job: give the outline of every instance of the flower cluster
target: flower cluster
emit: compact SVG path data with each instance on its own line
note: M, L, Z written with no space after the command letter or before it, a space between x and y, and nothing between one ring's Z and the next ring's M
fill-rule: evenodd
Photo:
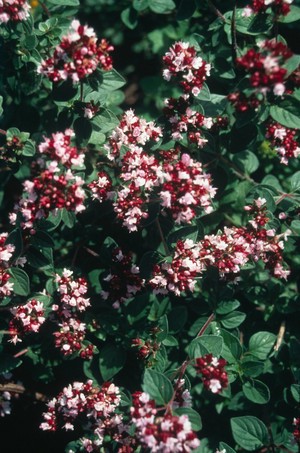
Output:
M180 379L175 381L175 390L176 388L174 400L172 406L173 410L179 407L191 407L192 405L192 398L190 392L186 387L185 389L185 379Z
M132 261L132 256L129 254L124 254L120 248L115 248L112 253L112 260L110 273L103 279L106 284L105 290L101 291L102 298L111 302L114 308L119 308L121 303L132 297L140 291L144 287L144 282L141 278L139 269Z
M300 443L300 417L296 418L294 418L293 423L293 424L295 427L293 433L294 438L296 442Z
M10 21L16 22L26 20L29 16L30 6L26 0L0 0L0 23L6 23Z
M202 114L192 109L190 106L189 98L186 96L181 96L177 99L171 98L165 100L165 104L164 113L170 124L171 128L171 137L176 141L183 139L183 133L186 133L189 143L196 143L197 147L202 148L207 141L201 133L201 128L210 129L213 125L213 118L207 118Z
M5 243L8 237L8 233L1 233L0 236L0 300L5 297L11 295L13 288L13 283L10 283L9 280L11 277L7 270L9 266L13 253L15 249L14 245Z
M297 135L298 131L295 129L288 128L276 122L272 121L267 125L266 132L266 137L270 142L272 147L277 153L280 157L280 162L287 165L290 158L297 158L300 154L300 146L297 140Z
M197 373L201 374L202 380L205 388L216 394L219 393L228 386L228 377L227 373L224 368L227 363L225 359L213 357L213 354L208 354L200 358L197 358L195 365Z
M160 416L154 402L147 393L137 392L133 396L133 405L130 410L133 424L136 426L135 436L142 447L149 449L153 452L165 453L182 452L189 452L199 447L200 442L195 433L192 429L190 421L186 415L177 416L169 414Z
M237 58L237 64L244 69L250 74L250 85L258 91L264 94L272 90L275 95L282 95L286 89L285 85L287 74L287 70L281 66L293 55L287 46L281 42L278 42L274 40L264 40L259 45L259 51L252 49L248 50L244 56Z
M77 148L71 144L72 137L76 136L75 135L74 131L70 129L67 129L63 132L59 132L52 134L51 138L44 137L44 141L39 145L38 149L42 156L47 158L53 162L61 163L64 167L69 168L73 166L83 166L85 157L83 153L79 153Z
M10 220L12 224L16 224L16 220L20 220L21 227L25 229L33 229L36 222L40 219L48 217L50 213L56 213L58 209L64 208L68 211L72 211L76 213L82 212L85 208L83 203L85 199L85 193L83 189L84 180L73 172L70 167L73 166L83 166L84 155L71 145L71 139L74 134L72 130L68 129L63 133L52 134L51 138L44 138L44 140L39 146L39 150L41 157L37 160L37 164L33 169L34 176L31 180L27 180L23 183L24 189L23 195L14 208L14 212L10 216Z
M114 197L115 193L112 189L112 182L110 177L106 172L102 171L98 173L98 179L88 184L88 186L91 190L93 199L97 199L99 202L103 202L103 201L112 199Z
M107 155L108 159L116 161L120 156L120 152L122 147L128 148L135 147L134 145L143 146L150 141L157 142L162 135L161 128L155 125L153 121L148 122L144 119L138 117L132 109L128 109L123 115L118 126L111 133L108 144L103 145Z
M227 98L231 104L232 104L236 111L241 112L245 112L249 110L256 110L260 103L261 102L254 93L248 96L245 93L237 91L237 92L230 93L227 97Z
M86 324L81 322L78 315L86 310L90 306L90 302L88 298L84 297L87 292L87 282L84 278L80 277L76 279L73 276L73 271L64 268L62 276L56 274L56 281L58 285L59 303L52 306L54 312L58 321L60 329L54 333L55 339L55 346L60 349L64 356L68 356L74 353L79 353L81 358L90 359L93 354L94 348L91 344L85 346L84 342L86 334Z
M57 397L48 402L48 411L43 414L44 421L40 426L42 430L56 431L60 427L66 430L73 430L75 421L78 417L83 415L94 425L105 422L105 419L110 418L114 413L120 402L120 397L119 388L110 382L105 382L100 389L93 386L92 380L88 380L86 383L76 382L65 387L61 393Z
M246 227L224 227L224 230L215 235L207 235L199 242L195 244L192 240L178 241L175 247L174 255L171 262L167 261L153 267L153 276L149 282L155 293L165 294L172 292L179 296L181 292L194 291L197 281L210 266L218 269L220 278L235 279L242 269L249 261L256 262L260 259L275 278L287 278L289 271L283 268L282 262L283 260L282 253L284 246L284 242L289 234L289 231L277 236L274 229L267 229L266 225L269 220L266 215L266 200L259 198L251 205L244 208L253 216Z
M189 291L193 292L196 284L196 280L203 270L203 265L199 259L200 251L200 247L195 244L192 240L186 239L185 241L179 240L176 245L172 262L164 262L160 265L155 265L153 271L153 276L149 282L155 294L167 294L168 292L172 292L179 296L181 292Z
M177 79L180 85L183 89L185 93L197 96L200 92L204 82L210 74L211 65L204 61L201 57L197 56L196 49L187 42L175 42L163 58L165 68L163 72L163 76L168 82L173 78Z
M31 299L26 304L17 306L12 308L11 311L14 317L9 324L9 330L11 337L9 341L15 344L22 341L21 337L22 338L25 334L33 332L35 333L38 332L41 326L45 321L45 311L44 306L42 302L35 299Z
M251 5L246 9L249 9L249 12L257 13L261 13L265 12L268 8L271 8L274 14L278 16L286 16L290 11L290 6L293 2L293 0L252 0L252 1Z
M203 208L206 214L212 212L212 199L216 195L216 190L211 184L211 180L210 175L203 172L201 163L193 160L189 155L184 153L179 160L167 162L163 167L164 182L159 193L161 200L161 205L170 210L176 224L188 223L196 216L196 208Z
M71 28L68 34L62 38L61 42L55 49L53 56L43 60L38 68L38 72L48 77L51 81L56 82L71 79L74 84L94 73L98 67L106 71L112 70L112 59L109 52L113 51L113 46L108 43L104 38L99 42L94 31L91 27L81 25L78 20L73 20L71 24Z

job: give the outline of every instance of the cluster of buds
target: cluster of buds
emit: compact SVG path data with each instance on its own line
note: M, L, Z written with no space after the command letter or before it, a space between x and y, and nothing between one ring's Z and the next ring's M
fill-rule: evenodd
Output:
M208 354L200 358L197 358L196 361L195 366L197 373L201 374L202 380L205 388L216 394L219 393L228 386L228 377L227 373L224 368L227 363L225 359L213 357L213 354Z
M277 16L285 16L289 14L290 10L290 6L293 2L293 0L252 0L252 4L245 8L245 13L243 13L247 16L254 13L264 13L269 8L271 8L272 12Z
M298 131L295 129L288 128L276 122L272 121L267 125L265 137L270 140L271 146L277 153L280 158L280 162L287 165L290 158L297 158L300 154L300 147L297 138Z
M44 140L39 146L39 150L41 157L37 160L36 165L33 169L34 176L31 180L27 180L23 183L24 191L21 198L14 208L14 212L10 214L10 222L15 225L18 219L20 226L24 229L30 229L33 233L35 224L40 219L47 218L50 213L56 213L58 209L64 208L68 211L79 213L85 210L84 202L85 198L85 193L83 189L84 179L72 172L70 166L83 166L84 155L71 145L71 139L74 134L72 130L68 129L63 133L52 134L51 138L44 138Z
M210 74L211 65L197 55L196 49L187 42L175 42L170 48L163 58L165 68L163 71L163 77L168 81L175 77L186 94L190 94L197 96L200 92L204 82Z
M66 430L73 430L76 419L80 416L85 416L87 420L96 425L104 423L106 419L112 417L120 402L120 397L119 388L112 383L106 382L99 388L93 387L93 380L88 380L86 383L76 382L65 387L61 393L47 404L48 408L47 412L43 414L44 422L39 426L43 430L55 431L60 427Z
M109 52L113 51L113 46L108 43L104 38L99 42L93 29L87 26L82 26L78 20L73 20L71 24L71 28L68 34L62 37L60 44L56 47L53 56L43 60L38 68L38 72L44 75L54 82L65 81L63 80L71 79L73 83L77 83L95 72L98 67L106 71L112 70L112 59Z
M130 148L135 145L140 146L145 146L149 141L157 142L162 135L161 127L156 126L153 121L148 122L144 119L137 116L132 109L128 109L122 116L119 124L111 133L108 144L104 145L104 148L107 154L108 159L116 161L120 156L121 148L124 147L125 149Z
M294 428L295 426L293 433L294 438L297 443L300 443L300 417L296 418L294 418L293 422Z
M87 282L84 278L80 277L76 279L73 276L73 271L64 268L62 276L56 274L56 281L58 284L59 303L52 306L54 312L58 321L60 329L54 333L55 339L55 347L59 348L61 352L64 356L68 356L77 352L82 359L90 359L94 351L94 346L90 344L86 346L84 344L86 333L86 324L81 322L78 315L86 310L90 306L90 302L88 298L84 297L87 292Z
M153 267L153 276L149 282L155 293L165 294L172 292L179 296L181 292L189 291L193 292L197 282L209 267L214 267L218 269L220 278L235 279L242 269L249 261L256 262L260 259L272 275L277 278L287 278L289 271L285 269L282 264L283 259L282 254L284 247L284 242L289 234L289 230L277 236L274 229L267 229L266 200L259 197L252 205L244 208L253 216L246 227L224 227L224 230L215 235L207 235L199 242L195 244L192 240L178 241L175 247L174 255L171 262L167 261Z
M13 283L9 282L11 277L7 270L10 264L10 261L12 257L13 253L15 249L14 245L5 243L8 237L8 233L1 233L0 236L0 300L6 296L10 296L13 290Z
M72 129L67 129L63 132L58 132L52 134L51 138L44 137L44 141L39 145L38 149L42 156L47 158L53 162L61 163L64 167L69 168L73 166L82 167L84 163L84 157L85 157L83 153L79 153L77 148L71 144L72 137L76 136Z
M293 55L293 54L287 46L281 42L278 42L274 40L264 40L259 45L259 51L252 49L248 50L244 56L237 58L237 64L244 69L250 74L250 85L259 92L265 94L272 90L275 95L281 96L286 90L285 84L287 77L287 70L281 66Z
M34 333L38 332L41 326L45 321L45 311L44 306L42 302L35 299L31 299L26 304L17 306L12 308L11 311L14 317L9 324L9 330L11 337L9 341L15 344L22 341L21 337L22 338L25 334L33 332Z
M161 204L163 208L167 208L172 214L173 218L177 224L188 223L196 216L196 208L203 208L205 213L209 213L213 210L212 205L212 200L216 193L216 189L211 184L211 180L210 175L203 172L201 163L193 160L189 155L184 153L179 160L175 160L167 162L163 165L163 183L159 195L161 199Z
M189 142L194 143L201 149L207 141L203 136L200 129L210 129L213 125L213 119L209 117L206 118L204 115L192 109L190 106L189 98L186 96L181 96L177 99L171 98L165 100L165 104L164 113L171 127L171 137L175 140L183 140L183 134L186 134Z
M158 339L158 334L162 331L158 326L151 328L146 340L139 337L132 339L132 347L138 348L137 355L138 359L147 360L148 367L155 361L156 355L160 348L161 343Z
M195 433L192 429L190 421L186 415L177 416L169 414L159 415L154 400L151 400L149 395L144 392L137 392L133 394L133 405L130 410L132 421L136 428L135 435L139 445L152 451L160 453L189 452L199 447L200 442Z
M102 298L111 302L114 308L119 308L122 303L136 294L143 288L145 282L141 278L139 268L133 263L131 254L124 254L120 248L115 248L112 253L112 258L111 269L108 275L103 279L106 287L105 290L101 291Z
M29 13L30 7L29 3L25 0L0 0L0 23L6 23L10 21L17 22L25 20L29 17Z
M237 112L245 112L249 110L256 110L262 101L253 93L252 94L248 96L242 92L236 91L238 92L231 93L226 97L233 106Z

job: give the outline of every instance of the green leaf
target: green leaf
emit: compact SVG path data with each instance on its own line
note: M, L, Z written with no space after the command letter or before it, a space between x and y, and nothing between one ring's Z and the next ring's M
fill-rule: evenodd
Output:
M222 352L222 356L227 362L231 363L235 363L240 357L242 353L242 347L237 337L233 335L225 330L221 329L221 334L224 342Z
M176 6L173 0L149 0L149 6L152 11L159 14L165 13L173 10Z
M27 157L31 157L35 154L36 150L35 147L35 143L31 140L26 140L22 151L22 155Z
M74 212L70 211L69 211L65 208L63 208L62 211L61 215L61 219L65 225L69 228L71 228L75 225L76 221L76 216Z
M300 100L297 99L291 96L287 96L284 101L280 102L278 105L274 105L270 107L270 114L273 119L283 125L289 128L293 128L300 129L300 118L299 114L300 108Z
M230 313L229 313L220 319L220 321L223 327L225 327L227 329L232 329L237 327L245 320L246 316L246 314L238 311L234 311Z
M298 384L292 384L290 390L291 388L291 392L293 397L297 403L300 403L300 385Z
M18 258L21 254L23 250L23 242L21 230L20 228L14 228L8 236L5 242L6 244L10 244L14 245L15 249L13 253L12 258L14 260Z
M167 335L162 342L165 346L170 347L178 346L178 341L175 337L171 335Z
M256 333L252 335L249 341L249 353L254 356L264 361L268 356L272 349L276 340L276 336L272 333L266 331L262 331Z
M263 373L264 369L264 362L256 360L251 357L244 357L241 364L241 368L245 376L252 377L256 377Z
M80 4L79 0L48 0L49 2L50 3L51 3L58 6L79 6Z
M134 9L130 7L128 8L127 8L121 12L121 18L123 22L129 29L133 30L137 26L138 22L138 18L137 11Z
M260 404L265 404L269 401L270 397L270 392L268 387L262 382L258 380L252 379L243 384L243 392L246 397L246 398L255 403Z
M162 405L166 404L171 400L173 393L173 387L171 381L163 374L154 370L146 369L145 373L142 387L145 392L149 394L151 398L155 400L157 404L162 404Z
M133 8L137 10L138 11L142 11L148 8L149 2L149 0L133 0Z
M191 424L191 426L194 431L198 431L202 429L202 421L200 415L193 409L189 407L178 407L174 412L177 416L183 415L187 415Z
M300 188L300 171L296 171L298 172L294 173L290 180L291 190L294 191L298 191Z
M13 292L18 295L22 296L26 296L28 295L30 291L30 287L29 278L26 272L19 268L10 268L8 272L11 276L10 283L13 283Z
M102 81L100 86L101 90L108 91L113 91L118 89L125 85L125 80L114 68L113 70L104 72L102 75Z
M267 444L268 438L268 432L266 427L264 423L256 417L252 416L243 416L241 417L237 417L231 418L231 427L234 439L241 447L248 451L253 451Z
M100 372L105 382L110 379L118 373L123 367L125 363L126 359L126 354L125 350L120 347L113 344L106 344L100 351L99 356L99 360Z
M299 6L293 5L291 5L290 8L290 12L285 16L280 16L278 20L278 21L282 23L291 23L300 20L300 10Z
M240 306L240 302L237 300L233 300L231 301L223 301L219 303L217 308L216 311L217 314L224 315L231 312Z
M259 165L259 161L255 154L249 150L245 150L238 153L234 155L233 159L233 163L237 165L240 169L248 174L250 174L254 172L258 169Z
M221 355L223 346L223 341L222 337L215 335L203 335L203 336L196 338L192 341L188 347L188 354L191 359L195 359L211 353L214 357L218 357Z
M236 453L236 451L224 442L220 442L219 445L219 451L225 450L226 452L227 453Z

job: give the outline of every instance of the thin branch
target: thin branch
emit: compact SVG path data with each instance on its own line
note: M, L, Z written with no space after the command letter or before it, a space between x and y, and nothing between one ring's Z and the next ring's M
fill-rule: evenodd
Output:
M165 239L160 223L158 217L157 219L156 217L155 222L157 226L160 237L165 251L166 255L171 255L171 253Z
M213 12L223 21L226 22L226 18L225 17L215 6L212 2L211 0L206 0L208 5Z
M232 15L231 24L231 30L232 48L232 56L233 64L235 67L237 55L237 48L238 50L237 43L236 22L236 1L235 3Z

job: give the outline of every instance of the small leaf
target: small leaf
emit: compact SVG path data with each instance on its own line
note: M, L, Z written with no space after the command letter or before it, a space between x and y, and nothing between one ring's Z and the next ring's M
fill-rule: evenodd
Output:
M266 427L264 423L256 417L252 416L244 416L238 417L231 418L231 426L234 439L241 447L248 451L253 451L261 447L267 443L268 436L268 432Z
M283 125L289 128L293 128L300 129L300 118L299 114L300 106L300 101L292 96L286 96L285 100L281 102L277 105L272 105L270 109L270 114L273 119Z
M133 30L137 26L138 22L138 18L137 11L134 9L130 7L128 8L127 8L121 12L121 18L123 22L129 29Z
M173 387L171 382L166 376L159 372L150 369L146 369L144 376L143 386L142 387L145 392L149 394L151 398L155 400L157 404L167 404L171 400L173 393Z
M298 384L292 384L291 387L291 392L293 397L297 403L300 403L300 385Z
M227 329L232 329L237 327L245 320L246 316L246 314L238 311L234 311L230 313L229 313L220 319L221 324Z
M11 274L11 278L8 282L13 283L13 292L18 295L22 296L26 296L28 295L30 291L29 278L26 272L19 268L10 268L9 271L10 276Z
M191 359L195 359L203 356L207 354L211 354L215 357L219 357L222 352L223 342L222 337L215 335L203 335L203 336L196 338L192 341L188 347L188 354Z
M240 302L238 300L234 300L232 301L224 301L220 302L216 310L216 313L222 315L224 315L231 312L240 306Z
M300 188L300 171L296 171L298 172L294 173L290 180L291 189L294 193L294 191L298 191Z
M240 169L248 174L250 174L254 172L258 169L259 165L259 161L255 154L249 150L245 150L238 153L234 155L233 160L233 161Z
M276 340L276 336L272 333L264 331L260 331L262 332L258 332L251 336L249 343L249 353L262 360L265 360L268 356L272 349Z
M99 360L100 372L105 382L110 379L118 373L123 367L125 363L126 359L126 352L121 348L112 344L106 344L100 351L99 356Z
M225 450L226 452L227 453L236 453L236 451L225 443L226 442L220 442L219 445L219 451Z
M262 382L258 380L252 379L243 384L243 392L246 397L246 398L255 403L260 404L265 404L269 401L270 397L270 392L268 387Z
M242 347L237 337L233 335L225 330L221 329L221 334L224 342L222 352L222 357L227 360L227 362L231 363L235 363L240 357L242 353Z
M48 0L49 2L50 3L51 3L58 6L79 6L79 0L63 0L63 3L62 0Z
M173 0L150 0L149 2L149 6L152 11L159 14L168 12L173 10L176 6Z
M285 16L280 16L278 20L279 22L284 23L290 23L295 22L300 20L300 10L299 6L294 5L290 5L290 12Z

